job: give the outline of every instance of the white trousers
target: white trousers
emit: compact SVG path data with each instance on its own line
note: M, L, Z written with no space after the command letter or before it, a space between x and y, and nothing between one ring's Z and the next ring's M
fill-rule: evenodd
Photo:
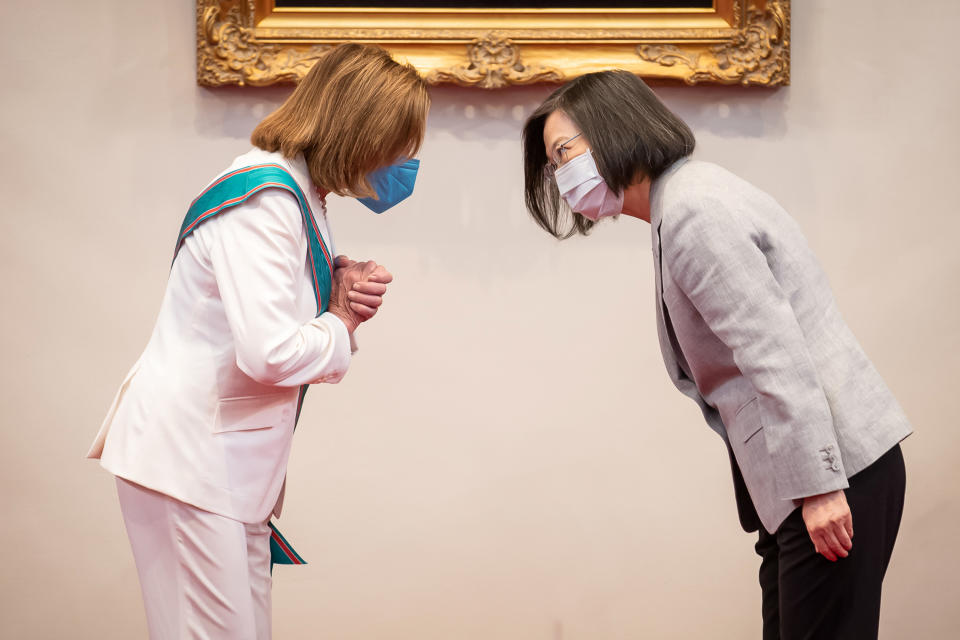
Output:
M271 636L271 590L269 528L266 523L246 524L199 509L170 497L117 477L117 485L121 509L133 552L141 586L151 640L266 640Z

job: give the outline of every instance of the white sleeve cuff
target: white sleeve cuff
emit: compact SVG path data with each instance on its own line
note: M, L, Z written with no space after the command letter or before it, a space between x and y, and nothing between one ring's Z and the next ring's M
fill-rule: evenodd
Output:
M332 347L322 374L309 383L337 383L345 376L350 364L352 352L351 346L353 341L351 336L342 320L333 313L326 312L311 320L311 324L328 332L332 342Z

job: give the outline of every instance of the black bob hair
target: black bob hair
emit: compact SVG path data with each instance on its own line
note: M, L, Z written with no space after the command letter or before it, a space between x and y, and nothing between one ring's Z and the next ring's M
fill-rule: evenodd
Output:
M549 160L544 146L543 131L546 118L555 111L562 111L575 123L590 147L601 176L615 193L642 179L654 180L676 161L693 153L695 139L689 127L666 107L640 78L626 71L617 70L592 73L578 77L556 90L533 112L525 123L522 135L525 179L525 201L527 209L538 225L557 238L564 239L579 233L585 235L595 223L580 215L570 215L547 168Z

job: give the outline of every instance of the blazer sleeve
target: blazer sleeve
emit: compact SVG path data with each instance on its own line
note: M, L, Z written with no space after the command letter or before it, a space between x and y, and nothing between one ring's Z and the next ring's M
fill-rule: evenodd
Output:
M217 225L204 229L209 253L227 320L234 337L237 365L242 371L261 384L281 386L297 386L310 383L339 382L347 371L351 358L351 338L343 322L332 313L326 312L304 323L297 313L296 299L302 291L307 255L307 241L298 204L292 195L280 190L266 190L213 221Z
M689 299L713 333L730 349L737 367L758 391L766 445L772 459L777 495L782 499L797 499L848 487L832 420L831 412L802 332L789 301L767 263L759 235L747 221L741 221L717 198L704 199L670 211L669 226L662 227L661 242L662 257L672 280Z

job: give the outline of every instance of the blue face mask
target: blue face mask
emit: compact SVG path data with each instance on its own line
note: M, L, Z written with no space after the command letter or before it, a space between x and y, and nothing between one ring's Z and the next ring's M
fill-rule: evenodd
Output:
M368 208L378 214L383 212L410 196L413 192L420 161L416 159L410 159L401 163L381 168L368 175L368 180L379 198L356 198Z

